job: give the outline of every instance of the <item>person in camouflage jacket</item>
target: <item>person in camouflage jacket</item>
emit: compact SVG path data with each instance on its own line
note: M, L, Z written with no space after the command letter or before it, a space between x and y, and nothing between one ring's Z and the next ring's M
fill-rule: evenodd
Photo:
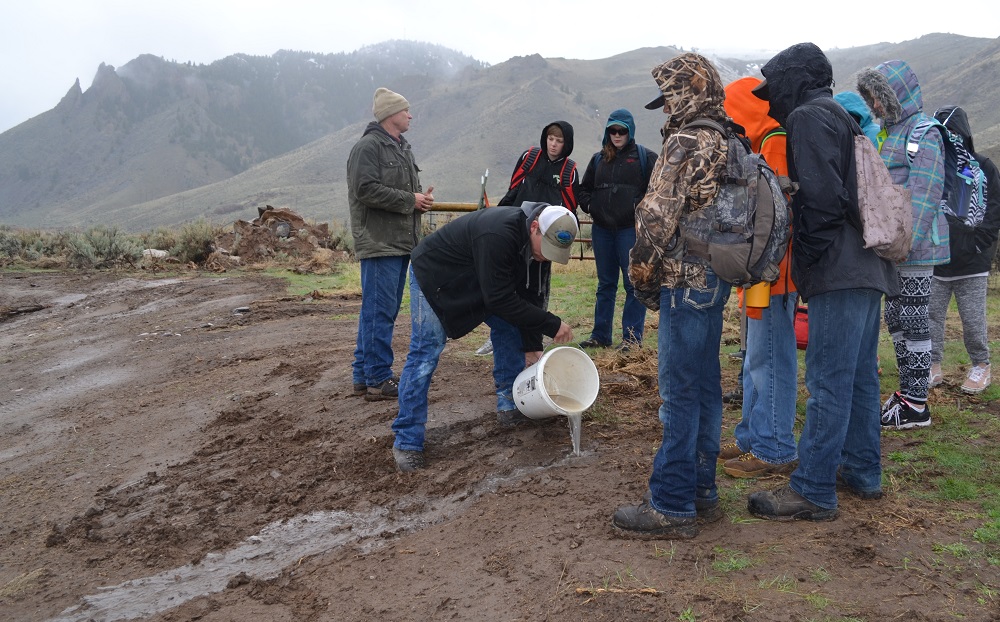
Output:
M677 242L679 219L686 213L699 210L711 204L719 188L719 177L726 164L727 142L718 132L706 128L684 129L685 124L700 118L723 122L726 117L723 105L725 94L715 69L698 54L685 54L653 70L653 76L663 94L646 107L652 109L662 107L668 118L660 132L664 137L662 151L652 172L647 192L636 213L637 241L631 252L629 273L637 297L651 310L659 310L660 287L705 287L705 266L684 262L680 259L683 250Z
M724 85L715 67L701 55L686 52L653 69L652 74L662 94L646 108L660 108L669 116L663 128L664 144L652 172L649 189L636 211L637 241L630 255L630 274L636 295L652 310L659 310L658 353L659 418L663 423L662 443L655 457L647 497L638 505L621 506L614 514L613 525L628 537L691 538L698 534L698 523L717 520L722 516L715 479L722 417L721 370L718 356L722 329L722 314L731 288L709 268L684 262L676 240L679 219L686 213L710 206L718 192L727 154L727 144L720 132L707 128L685 128L692 121L701 118L724 122Z

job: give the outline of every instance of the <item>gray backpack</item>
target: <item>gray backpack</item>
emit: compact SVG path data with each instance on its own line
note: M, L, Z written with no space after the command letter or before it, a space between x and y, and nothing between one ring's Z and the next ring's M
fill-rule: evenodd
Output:
M731 127L725 127L710 119L697 119L685 127L706 127L721 133L727 140L728 150L726 167L713 205L682 216L679 228L684 245L684 261L710 266L719 278L736 286L746 287L762 281L775 282L779 277L779 265L788 247L790 215L788 206L776 175L761 155L752 152L748 141Z

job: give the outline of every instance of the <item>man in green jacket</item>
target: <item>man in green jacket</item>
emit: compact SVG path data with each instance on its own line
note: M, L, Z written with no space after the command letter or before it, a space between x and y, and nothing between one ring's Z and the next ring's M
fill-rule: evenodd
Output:
M374 94L373 111L376 121L369 124L349 155L347 166L348 197L354 248L361 265L362 303L352 372L354 393L370 401L398 399L398 377L392 373L393 356L392 345L393 326L400 308L411 251L419 240L422 214L433 208L433 186L424 192L420 184L417 167L409 144L402 135L410 126L409 103L404 97L386 88L378 88Z

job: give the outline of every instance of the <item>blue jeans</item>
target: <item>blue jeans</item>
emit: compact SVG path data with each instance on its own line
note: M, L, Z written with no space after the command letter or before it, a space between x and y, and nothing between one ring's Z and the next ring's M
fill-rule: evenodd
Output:
M826 509L837 508L836 479L838 468L845 482L858 491L873 492L881 489L880 438L880 389L877 366L877 353L882 293L871 289L848 289L813 296L809 300L809 344L806 353L806 383L810 396L807 402L806 418L798 448L800 463L789 479L791 488L814 504Z
M352 373L354 383L376 386L392 377L393 354L392 341L394 325L400 309L405 286L409 255L360 259L362 299Z
M594 315L594 327L590 337L599 342L607 344L612 343L612 326L620 273L625 293L622 321L622 340L641 342L643 338L646 308L633 294L633 287L628 275L629 261L629 254L636 241L636 233L634 228L608 229L595 224L592 227L592 239L598 282Z
M789 463L797 459L796 444L793 432L796 412L798 359L794 327L794 317L796 297L795 293L787 295L771 295L769 307L762 309L762 319L747 319L747 343L743 371L743 403L742 418L734 431L737 444L742 451L748 451L761 461L777 465Z
M696 515L695 498L709 501L718 500L715 478L720 444L722 409L721 373L719 357L723 320L722 313L730 293L730 286L707 270L707 289L685 288L681 289L661 288L658 340L658 376L659 392L662 402L658 415L663 425L662 443L655 457L649 483L652 507L667 516L692 517Z
M409 351L400 379L398 403L399 412L392 425L395 436L394 446L400 449L414 451L423 451L428 410L428 393L432 377L447 340L442 324L428 303L410 269L411 338ZM519 331L510 324L492 315L485 322L491 326L494 342L494 379L497 392L498 410L510 410L516 407L512 397L512 386L517 376L524 368L524 354L521 350L521 339Z

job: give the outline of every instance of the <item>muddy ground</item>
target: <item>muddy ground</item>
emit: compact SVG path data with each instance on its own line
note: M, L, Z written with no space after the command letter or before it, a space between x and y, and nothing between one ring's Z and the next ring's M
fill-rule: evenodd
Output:
M750 520L745 495L757 486L778 487L782 478L747 483L719 474L727 519L705 527L696 540L644 542L620 539L609 525L614 508L642 497L660 434L648 353L621 360L601 354L602 391L596 413L585 416L581 456L574 456L564 420L510 431L496 427L489 359L472 355L485 332L448 344L432 388L426 472L398 475L390 455L394 402L370 403L352 396L350 370L359 298L289 298L281 281L257 275L184 275L153 279L141 274L0 273L0 523L0 620L390 621L395 620L1000 620L1000 568L989 564L970 531L983 522L976 503L938 506L890 486L883 501L862 501L843 494L839 521L780 524ZM406 353L408 317L403 314L396 333L398 364ZM975 561L956 559L940 547L965 542ZM884 436L884 452L906 449L908 436ZM997 443L994 425L976 442ZM724 423L730 429L739 413L729 406ZM971 405L995 418L996 404ZM734 366L727 362L725 383L733 384Z

